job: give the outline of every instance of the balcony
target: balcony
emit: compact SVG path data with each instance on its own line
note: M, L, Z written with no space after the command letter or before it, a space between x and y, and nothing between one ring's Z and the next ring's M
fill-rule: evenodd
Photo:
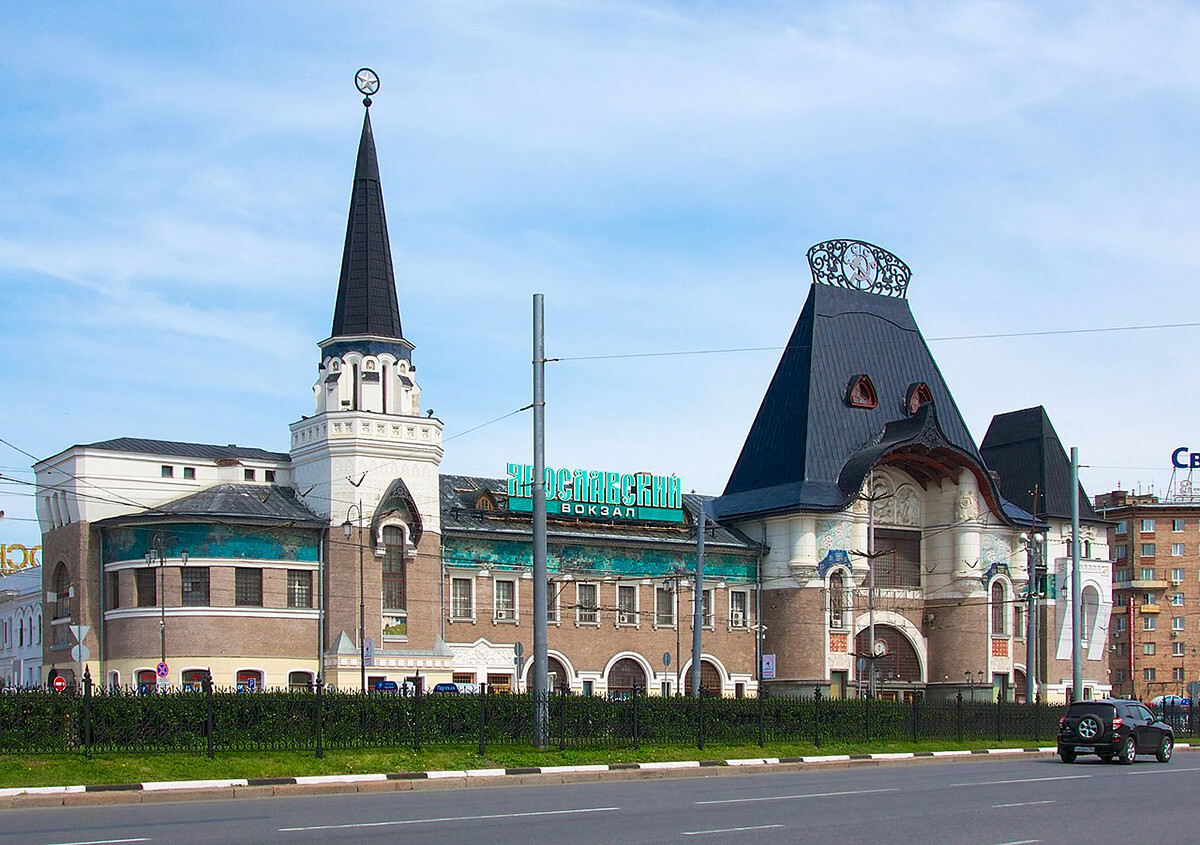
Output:
M1128 582L1130 586L1136 589L1167 589L1172 583L1165 579L1142 579L1138 578Z
M1156 604L1144 604L1138 606L1139 613L1146 614L1157 614L1161 613L1161 607Z

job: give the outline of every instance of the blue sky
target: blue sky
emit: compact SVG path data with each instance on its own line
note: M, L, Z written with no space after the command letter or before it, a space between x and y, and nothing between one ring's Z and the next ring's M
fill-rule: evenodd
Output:
M908 300L977 441L993 414L1043 403L1065 444L1080 446L1088 491L1168 485L1172 448L1200 445L1195 379L1200 328L955 340L935 338L1186 323L1197 319L1200 158L1200 9L1189 3L1082 4L459 2L422 3L29 4L7 10L0 37L0 301L3 305L4 441L41 458L77 444L126 435L287 449L288 423L310 412L319 342L329 331L362 107L351 78L369 64L383 80L373 113L405 334L413 341L424 404L446 423L445 472L502 475L505 462L529 457L528 413L455 437L529 403L531 294L546 294L547 350L552 357L783 346L808 292L807 247L829 237L858 237L890 249L913 268ZM687 489L720 493L780 354L774 351L554 363L547 377L548 463L677 473ZM28 487L0 481L0 543L36 539ZM0 474L28 482L30 459L0 444Z

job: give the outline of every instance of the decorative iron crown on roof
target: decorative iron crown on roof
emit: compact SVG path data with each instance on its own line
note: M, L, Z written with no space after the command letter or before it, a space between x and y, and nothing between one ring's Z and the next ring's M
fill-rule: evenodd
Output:
M807 256L814 283L836 286L904 299L911 274L910 268L893 254L877 246L862 241L843 239L835 239L816 244L809 249Z

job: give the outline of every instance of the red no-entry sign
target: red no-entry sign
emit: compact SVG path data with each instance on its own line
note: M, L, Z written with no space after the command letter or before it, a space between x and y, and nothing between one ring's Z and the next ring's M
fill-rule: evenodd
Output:
M66 682L64 676L57 676L52 683L54 690L60 692L64 691L66 687Z

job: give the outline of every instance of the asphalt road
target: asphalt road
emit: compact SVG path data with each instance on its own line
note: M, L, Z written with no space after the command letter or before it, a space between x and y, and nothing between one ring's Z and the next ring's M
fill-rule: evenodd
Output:
M1147 761L1128 768L1087 758L1066 766L1053 757L897 763L785 772L461 789L112 806L9 810L0 814L0 843L102 843L279 842L300 845L317 842L556 843L575 840L591 843L713 842L970 843L1195 842L1200 784L1200 753L1181 753L1168 765Z

